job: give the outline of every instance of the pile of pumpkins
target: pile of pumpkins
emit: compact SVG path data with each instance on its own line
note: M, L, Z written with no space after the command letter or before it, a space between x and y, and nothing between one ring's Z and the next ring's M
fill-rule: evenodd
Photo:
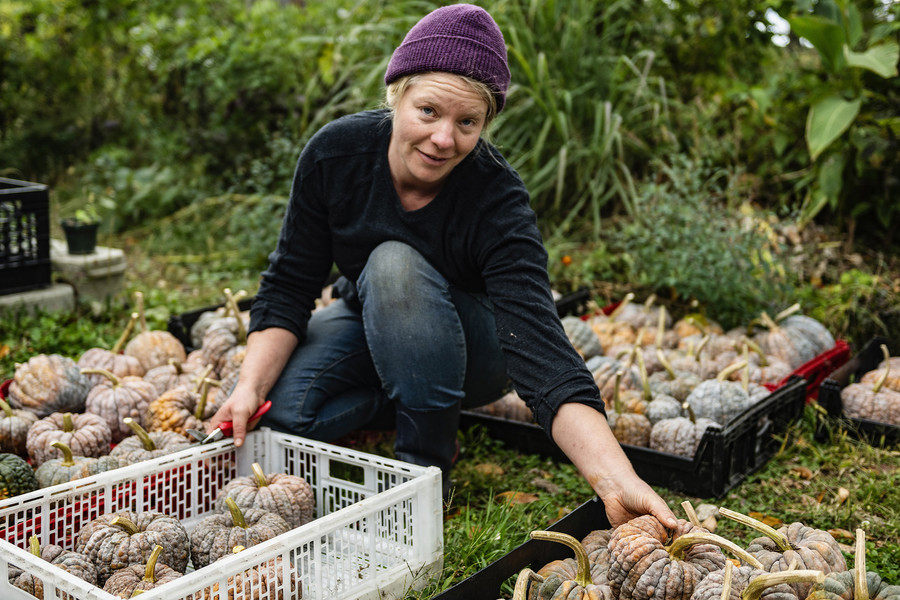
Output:
M566 334L592 374L605 404L609 424L618 442L693 458L705 431L711 427L723 427L771 393L768 385L777 384L788 377L799 367L835 346L835 339L819 321L797 313L800 305L795 305L773 317L764 313L750 325L726 331L715 322L695 313L674 322L664 306L656 306L652 296L641 304L632 302L633 295L629 293L609 315L599 310L584 317L568 316L562 319ZM503 418L531 422L533 418L527 404L513 391L496 401L475 411Z
M129 598L138 593L151 590L180 577L191 567L195 570L204 568L219 560L308 523L314 519L314 496L311 488L303 477L281 473L264 473L259 464L253 463L253 475L232 479L219 492L212 512L198 522L190 533L177 518L155 511L123 511L105 514L85 524L76 535L74 551L55 544L40 546L37 536L30 537L30 552L66 572L121 598ZM298 581L292 564L284 564L279 557L228 578L229 597L281 599L285 587L289 587L291 597L299 597ZM44 582L39 578L10 564L9 579L11 584L42 599ZM197 600L218 596L218 583L197 594ZM289 583L285 584L284 573L288 573Z
M206 425L235 384L246 347L248 316L238 310L236 295L225 289L225 310L204 318L199 347L188 354L183 344L169 331L147 329L141 292L136 293L136 309L113 349L90 348L76 360L56 354L39 354L16 366L14 377L0 398L0 499L77 479L188 448L195 441L186 436L189 429L205 431Z
M841 390L841 402L844 415L856 419L865 419L893 426L900 427L900 370L900 357L892 357L886 345L881 343L883 359L875 368L864 373L858 382L851 383Z
M612 600L757 600L761 598L787 600L900 600L900 585L890 585L865 567L865 535L862 529L857 530L853 569L849 568L839 545L829 532L810 527L798 522L775 529L746 515L720 507L719 513L757 530L761 535L744 548L704 528L696 517L687 520L679 519L675 530L666 529L654 516L643 515L614 528L592 531L581 540L564 533L545 531L532 531L531 538L566 544L576 557L550 562L535 572L528 568L522 570L516 580L513 600L552 600L573 599Z

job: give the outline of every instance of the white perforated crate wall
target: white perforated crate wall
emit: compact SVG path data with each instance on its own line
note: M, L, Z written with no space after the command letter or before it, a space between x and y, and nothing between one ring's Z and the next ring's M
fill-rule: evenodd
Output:
M411 589L421 589L442 569L443 553L441 478L437 467L423 467L264 429L250 432L243 447L236 449L230 439L37 491L0 502L0 599L34 600L32 596L8 583L9 564L42 578L45 598L114 600L114 596L71 575L26 551L30 536L37 535L42 545L53 543L73 550L81 526L102 514L124 510L139 511L154 510L178 517L189 531L211 510L219 490L234 477L250 475L252 463L258 462L265 472L283 472L303 476L316 492L316 517L312 522L195 571L142 595L142 599L252 600L323 599L370 599L401 598ZM280 581L254 580L249 570L273 560L282 573ZM291 588L291 571L300 585Z

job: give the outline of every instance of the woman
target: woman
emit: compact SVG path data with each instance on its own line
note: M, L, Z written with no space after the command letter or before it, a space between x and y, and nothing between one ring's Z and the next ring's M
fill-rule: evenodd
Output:
M434 10L415 25L392 55L385 77L387 108L343 117L322 128L306 145L298 161L281 235L251 310L251 332L238 383L209 426L232 418L236 445L243 443L248 418L267 397L274 405L260 422L272 428L327 442L390 414L396 421L395 457L415 464L440 466L448 492L461 407L479 406L500 397L509 380L528 403L537 420L583 474L605 505L613 525L648 512L674 527L675 517L663 501L636 474L608 428L596 383L564 333L550 292L546 255L524 183L497 150L480 136L504 105L510 78L504 39L492 17L480 7L463 3ZM340 299L311 315L311 310L334 263L342 275L334 287Z

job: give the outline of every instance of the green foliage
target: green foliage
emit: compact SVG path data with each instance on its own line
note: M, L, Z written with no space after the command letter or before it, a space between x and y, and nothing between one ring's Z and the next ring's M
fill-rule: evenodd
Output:
M620 249L625 269L621 276L627 283L648 288L662 298L695 300L707 309L709 315L728 327L745 323L765 307L782 304L789 288L784 270L764 235L754 227L744 227L737 201L736 174L713 170L708 166L677 155L670 164L659 164L656 182L645 182L637 199L635 219L623 223L608 235L610 247Z

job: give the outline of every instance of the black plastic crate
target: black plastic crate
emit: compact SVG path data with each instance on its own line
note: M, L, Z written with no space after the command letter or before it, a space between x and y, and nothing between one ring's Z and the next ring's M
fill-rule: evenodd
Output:
M897 354L895 350L891 350L891 343L885 337L877 336L872 339L842 367L834 371L831 376L825 379L820 386L818 402L834 420L850 433L871 443L880 444L900 444L900 427L867 419L847 417L843 414L841 392L848 384L856 382L867 372L876 368L883 359L883 353L880 346L886 344L893 355ZM825 433L825 428L820 428L817 434L821 439Z
M768 462L778 450L780 443L776 436L784 434L790 424L801 417L806 401L807 381L799 376L794 376L767 397L748 409L724 428L706 431L693 458L682 457L642 447L622 444L623 449L640 477L650 484L702 498L714 498L722 496ZM461 427L484 426L492 437L523 453L536 454L568 462L565 455L538 425L504 419L469 411L462 411Z
M49 207L49 191L47 185L4 178L0 178L0 295L16 293L50 286L51 280Z
M499 597L503 583L515 576L524 568L528 567L535 571L552 561L572 557L572 551L562 544L546 541L529 539L481 570L438 595L434 596L432 600L494 600ZM610 527L603 502L598 498L593 498L545 529L569 534L580 540L592 531Z
M200 308L170 317L167 324L167 330L177 338L185 347L186 351L190 352L195 349L191 339L191 328L203 313L213 311L223 307L225 303L217 305ZM239 311L244 311L248 310L252 304L253 298L245 298L237 302Z

